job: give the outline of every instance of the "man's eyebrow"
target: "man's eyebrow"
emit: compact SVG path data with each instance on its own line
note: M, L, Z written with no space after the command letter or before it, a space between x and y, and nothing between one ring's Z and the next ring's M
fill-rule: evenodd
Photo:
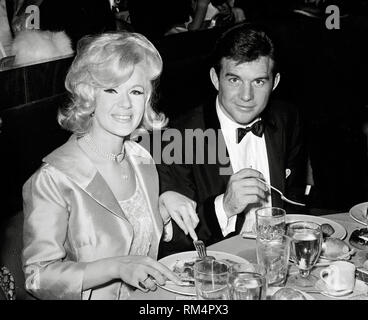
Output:
M270 80L270 76L266 74L267 75L257 77L253 79L253 81L256 80ZM228 71L225 75L225 77L233 77L242 78L239 75L229 72Z
M268 75L264 75L266 76L261 76L254 79L255 80L269 80L270 78L270 76Z
M232 77L236 77L240 78L240 76L236 74L229 72L228 71L225 75L225 77L230 77L228 76Z

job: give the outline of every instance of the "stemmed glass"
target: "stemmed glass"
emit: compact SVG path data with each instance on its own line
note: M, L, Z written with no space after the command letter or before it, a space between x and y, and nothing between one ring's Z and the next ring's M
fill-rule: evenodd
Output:
M311 222L295 222L288 225L287 234L291 239L291 256L297 264L299 271L298 275L291 275L288 280L288 284L297 287L305 288L306 287L313 287L318 279L319 278L309 273L319 258L321 252L322 242L322 232L319 224Z

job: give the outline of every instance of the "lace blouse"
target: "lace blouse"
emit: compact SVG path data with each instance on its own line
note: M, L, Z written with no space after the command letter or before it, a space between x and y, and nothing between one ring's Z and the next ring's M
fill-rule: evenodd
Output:
M118 201L125 215L133 228L133 239L131 247L128 255L141 255L145 256L148 254L152 240L153 232L153 224L148 208L146 200L140 187L138 180L136 176L136 189L133 195L129 198L122 201ZM125 299L129 296L132 289L126 285L122 285L120 295L120 299Z

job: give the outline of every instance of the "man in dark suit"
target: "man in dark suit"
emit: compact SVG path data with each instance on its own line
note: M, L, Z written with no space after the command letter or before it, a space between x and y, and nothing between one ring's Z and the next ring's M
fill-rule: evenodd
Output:
M283 202L278 194L270 191L264 182L269 183L283 192L287 197L300 201L305 189L306 158L299 114L293 106L270 99L270 95L279 83L280 79L274 45L272 41L263 30L246 24L232 28L220 38L214 51L213 66L210 71L211 80L218 93L217 98L205 105L199 107L174 123L185 138L189 129L196 129L208 133L208 139L195 139L190 149L184 139L183 150L193 152L193 164L183 162L168 165L163 162L158 168L160 177L161 199L174 221L174 237L172 241L161 246L161 256L180 251L193 249L192 240L198 238L210 244L244 231L252 231L255 221L255 209L261 206L274 206L283 207ZM165 201L173 192L177 192L197 203L198 220L194 212L195 205L182 206L179 202ZM221 149L225 149L225 153L230 163L225 163L221 158L224 153ZM211 156L216 148L216 160ZM186 232L176 232L180 228ZM202 157L204 161L198 161Z

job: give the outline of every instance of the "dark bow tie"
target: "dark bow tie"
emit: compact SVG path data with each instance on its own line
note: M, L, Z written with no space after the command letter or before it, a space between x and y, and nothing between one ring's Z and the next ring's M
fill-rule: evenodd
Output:
M239 143L248 132L252 132L255 135L259 137L261 137L264 131L264 124L262 120L258 120L260 121L255 122L252 126L244 128L237 128L237 143Z

